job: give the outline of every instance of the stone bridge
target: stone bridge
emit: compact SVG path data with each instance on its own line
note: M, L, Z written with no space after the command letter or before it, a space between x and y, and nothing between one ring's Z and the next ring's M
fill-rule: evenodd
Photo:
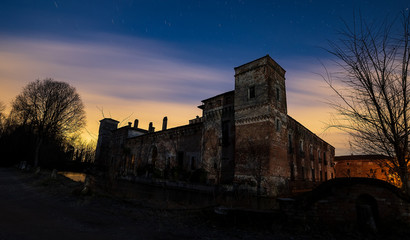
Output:
M280 198L281 208L285 213L290 221L302 221L311 226L316 225L324 225L350 230L357 229L375 232L379 229L401 223L406 224L410 223L410 197L404 194L396 187L386 182L380 180L368 178L336 178L322 184L315 189L296 198Z

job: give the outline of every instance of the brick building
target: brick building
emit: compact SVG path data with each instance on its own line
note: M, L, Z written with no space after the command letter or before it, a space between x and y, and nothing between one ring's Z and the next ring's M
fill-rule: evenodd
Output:
M343 156L336 156L334 161L335 161L335 178L352 177L373 178L385 181L390 183L396 186L400 186L401 184L398 178L394 172L392 172L389 166L389 159L390 157L382 155L347 155Z
M221 184L234 185L241 189L253 190L259 193L274 196L294 190L310 188L334 176L333 168L334 148L307 129L287 114L285 70L268 55L235 68L235 89L231 91L203 100L199 107L203 112L202 116L189 121L188 125L168 129L166 116L161 131L156 131L151 123L147 131L138 127L138 120L124 127L118 128L118 121L106 118L100 121L100 127L96 153L96 163L110 167L125 175L152 175L167 178L181 179L181 175L198 176L194 174L201 171L203 180L190 178L194 181L201 181L208 184Z

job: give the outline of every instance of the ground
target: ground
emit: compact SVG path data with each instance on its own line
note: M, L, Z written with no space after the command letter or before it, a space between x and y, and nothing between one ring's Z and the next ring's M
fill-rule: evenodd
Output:
M60 175L55 180L50 178L49 172L44 171L39 174L27 173L11 168L0 168L0 239L141 239L313 239L361 239L360 235L355 234L341 235L333 235L328 232L314 232L299 226L285 226L280 218L276 223L260 224L248 224L252 222L244 216L234 219L214 214L211 209L181 210L165 210L155 209L99 194L92 194L84 196L78 194L82 184L70 180Z

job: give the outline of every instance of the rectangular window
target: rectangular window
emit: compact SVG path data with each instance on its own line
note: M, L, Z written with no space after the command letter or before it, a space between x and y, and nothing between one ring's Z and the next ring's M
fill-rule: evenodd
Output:
M315 182L315 169L311 169L312 181Z
M196 164L195 157L191 157L191 170L195 170L196 168Z
M276 88L276 100L279 101L280 99L280 89L278 88Z
M250 88L249 86L248 93L248 99L252 99L255 98L255 86L251 86Z
M291 170L291 181L295 180L295 176L294 169L295 171L294 166L293 162L290 166Z
M177 153L177 158L178 166L179 168L183 168L184 158L184 152L180 151Z
M303 144L304 146L304 143L302 139L299 141L299 153L301 157L304 157L305 155L304 148Z
M318 162L321 163L322 163L321 153L319 149L318 151Z

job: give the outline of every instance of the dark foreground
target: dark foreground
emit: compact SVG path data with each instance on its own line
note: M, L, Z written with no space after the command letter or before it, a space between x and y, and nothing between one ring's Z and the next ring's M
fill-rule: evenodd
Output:
M283 219L277 219L276 223L260 224L252 224L252 219L241 216L245 219L234 219L214 215L211 209L191 210L160 210L133 204L122 200L105 197L100 194L93 194L86 196L75 194L81 189L82 184L74 182L60 175L55 179L51 179L48 172L37 175L30 173L23 173L17 170L0 168L0 239L141 239L363 239L362 235L353 233L345 234L332 234L328 231L318 232L298 226L285 225ZM376 235L364 238L380 238Z

